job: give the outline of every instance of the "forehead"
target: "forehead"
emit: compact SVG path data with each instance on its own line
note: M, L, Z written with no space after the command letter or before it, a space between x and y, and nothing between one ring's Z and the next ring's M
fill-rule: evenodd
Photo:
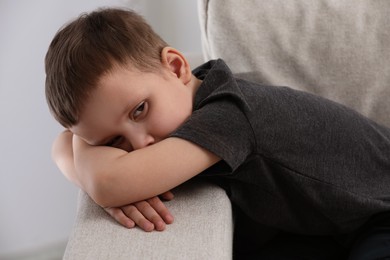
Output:
M145 96L145 89L140 86L140 80L136 79L141 75L137 72L134 72L122 67L117 67L108 73L104 74L100 79L97 85L84 103L84 107L80 115L80 120L75 126L71 127L71 131L83 139L90 144L97 144L106 133L113 132L118 124L119 119L126 111L129 107L137 105L138 100Z

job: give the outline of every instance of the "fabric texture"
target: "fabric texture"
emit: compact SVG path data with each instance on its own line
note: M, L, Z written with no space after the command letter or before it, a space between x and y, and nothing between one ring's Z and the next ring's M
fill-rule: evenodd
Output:
M288 86L320 95L344 104L356 110L380 123L390 126L390 26L390 17L387 12L390 8L390 1L382 0L375 1L365 0L320 0L316 1L296 0L291 1L273 0L256 1L258 0L238 1L212 0L200 0L199 5L203 49L206 60L221 58L225 60L234 73L238 73L243 77L264 84Z
M261 224L289 232L316 235L337 235L355 231L376 214L390 211L390 128L380 125L345 106L312 94L283 87L264 86L235 78L222 59L210 62L195 70L194 74L203 81L196 94L193 115L172 136L187 139L217 154L224 161L210 170L206 170L202 175L215 176L216 183L222 183L222 187L226 188L233 203L253 219Z
M173 191L175 195L175 200L165 203L175 218L174 224L168 225L164 232L145 232L138 228L127 229L119 225L102 209L91 200L85 192L80 192L76 222L69 239L64 258L70 260L81 259L85 260L130 259L138 260L143 259L178 259L232 259L232 225L231 204L225 193L221 188L204 182L190 181L177 188Z

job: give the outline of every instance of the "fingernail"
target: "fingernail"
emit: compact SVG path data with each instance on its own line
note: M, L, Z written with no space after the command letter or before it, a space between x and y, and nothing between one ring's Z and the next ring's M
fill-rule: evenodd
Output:
M126 226L129 228L133 228L135 225L136 224L132 221L127 221Z
M155 230L154 229L154 225L151 223L146 223L143 225L143 229L148 232Z
M165 222L161 221L158 221L156 224L156 230L161 231L165 229Z
M174 219L172 215L167 215L165 219L166 219L166 223L169 224L173 223Z

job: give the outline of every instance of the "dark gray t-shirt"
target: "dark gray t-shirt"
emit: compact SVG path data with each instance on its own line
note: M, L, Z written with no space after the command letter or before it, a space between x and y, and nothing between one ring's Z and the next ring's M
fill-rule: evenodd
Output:
M296 233L321 235L346 233L355 230L375 214L390 211L390 129L373 122L360 114L342 105L314 95L285 87L263 86L235 78L222 60L216 60L205 64L194 71L195 76L203 80L195 98L193 115L172 135L194 142L219 156L223 160L203 173L199 176L208 176L225 188L232 202L250 217L259 223L282 230Z

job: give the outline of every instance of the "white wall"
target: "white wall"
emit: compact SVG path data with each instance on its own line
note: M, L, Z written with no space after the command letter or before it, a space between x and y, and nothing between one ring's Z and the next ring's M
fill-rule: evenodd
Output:
M99 6L127 6L142 13L159 34L173 46L184 52L201 52L200 39L197 17L196 0L140 0L136 1L126 0L0 0L0 200L0 255L16 252L27 251L66 239L73 225L76 209L77 189L65 180L50 159L50 149L52 141L62 128L49 115L44 96L44 81L45 77L43 59L50 41L60 26L82 12L91 10Z

